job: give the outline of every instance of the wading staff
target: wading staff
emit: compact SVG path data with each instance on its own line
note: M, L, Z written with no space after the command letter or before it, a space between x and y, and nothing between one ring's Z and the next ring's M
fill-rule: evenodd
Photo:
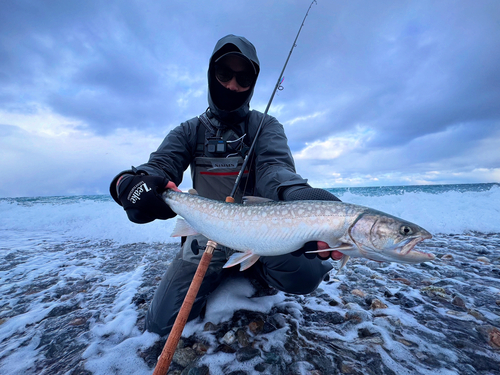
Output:
M241 168L236 179L232 190L230 196L226 197L226 202L231 203L235 203L234 197L249 160L253 153L257 140L262 128L265 119L275 95L278 89L280 89L283 75L289 60L294 48L296 47L296 43L306 19L313 4L315 3L317 4L316 0L313 0L310 5L305 15L286 60L271 96L258 127L254 138L250 148L246 155Z
M198 266L195 274L179 312L154 370L153 375L165 375L168 370L183 330L186 324L189 315L202 282L211 260L217 243L209 240L207 243L206 248Z

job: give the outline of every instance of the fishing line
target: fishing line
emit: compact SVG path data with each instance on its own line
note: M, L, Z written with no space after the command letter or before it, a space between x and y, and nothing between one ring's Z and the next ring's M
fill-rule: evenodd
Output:
M245 157L241 168L236 179L232 190L230 196L226 197L226 202L234 203L234 198L242 177L250 160L250 164L248 170L250 172L254 157L253 153L255 146L263 125L265 119L275 95L278 90L283 90L282 84L284 79L283 75L293 50L296 46L297 41L306 19L313 4L317 5L317 1L313 0L310 5L305 15L294 41L284 65L278 79L268 103L264 112L249 150ZM245 181L248 183L249 178ZM246 183L244 191L246 191Z

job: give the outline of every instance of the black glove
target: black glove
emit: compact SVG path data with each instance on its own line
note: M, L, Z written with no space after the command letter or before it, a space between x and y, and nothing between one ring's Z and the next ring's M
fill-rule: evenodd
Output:
M294 256L298 257L302 255L303 255L308 259L313 259L317 257L317 253L306 253L309 251L313 251L318 250L318 245L317 241L312 241L305 243L303 247L291 253Z
M166 190L165 188L170 179L158 176L151 176L143 174L125 174L117 181L117 198L125 210L130 221L141 224L150 222L156 219L169 219L176 215L164 201L161 197L161 193Z
M318 188L314 188L307 186L302 186L292 186L283 191L282 196L284 201L303 200L312 200L335 201L339 201L341 200L331 193L323 189Z

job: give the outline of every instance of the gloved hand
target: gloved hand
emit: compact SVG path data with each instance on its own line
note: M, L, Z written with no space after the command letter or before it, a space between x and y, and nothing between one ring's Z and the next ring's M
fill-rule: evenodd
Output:
M118 199L125 210L130 221L141 224L150 222L156 219L168 219L177 216L164 201L161 197L161 193L166 190L166 186L169 181L166 177L153 176L142 174L124 174L118 180L116 184L117 194Z
M303 247L291 253L293 255L297 257L303 255L309 259L313 259L317 257L323 260L330 258L333 260L340 260L343 255L341 252L334 250L329 250L329 247L327 243L320 241L311 241L306 243L305 243ZM309 251L313 251L320 250L325 248L325 252L313 253L306 253Z

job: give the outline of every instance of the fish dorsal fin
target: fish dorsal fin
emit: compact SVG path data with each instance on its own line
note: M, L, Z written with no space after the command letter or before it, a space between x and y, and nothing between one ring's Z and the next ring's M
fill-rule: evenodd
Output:
M197 191L198 190L196 190L192 188L193 189L189 189L188 192L189 194L194 195L199 195Z
M271 199L262 197L252 196L245 196L242 198L244 206L245 205L249 205L260 204L271 202L275 202Z

